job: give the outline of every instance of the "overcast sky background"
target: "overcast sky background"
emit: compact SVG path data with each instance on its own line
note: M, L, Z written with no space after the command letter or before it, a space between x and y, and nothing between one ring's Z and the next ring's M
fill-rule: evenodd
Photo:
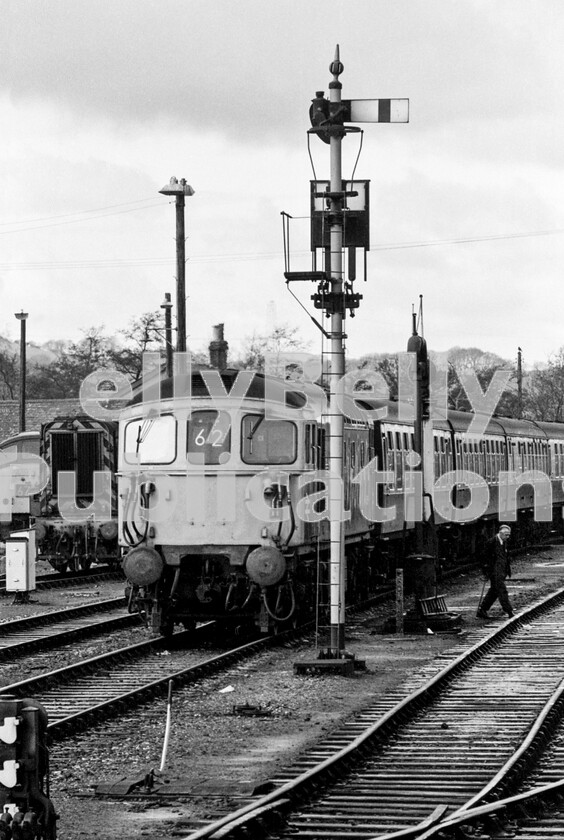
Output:
M0 0L0 112L2 131L0 165L0 335L19 338L15 311L28 311L28 340L77 339L92 325L115 334L133 318L159 307L167 290L175 297L175 207L157 191L174 175L191 183L196 195L186 199L188 346L197 351L210 343L212 325L224 321L226 337L234 353L246 337L285 323L298 327L314 353L320 348L321 335L285 288L280 211L299 217L309 213L308 108L317 90L327 90L335 44L341 44L343 98L409 97L410 124L366 125L356 177L371 180L371 245L367 282L357 285L364 298L355 318L346 320L349 356L405 349L411 326L411 308L423 294L425 335L431 350L443 351L454 345L479 347L513 360L521 345L526 363L543 362L564 343L564 4L559 0L151 0ZM308 268L308 222L293 222L294 268ZM317 178L329 178L329 147L313 136L311 147ZM358 133L343 142L343 176L350 177L359 148ZM309 309L314 288L301 283L295 291Z

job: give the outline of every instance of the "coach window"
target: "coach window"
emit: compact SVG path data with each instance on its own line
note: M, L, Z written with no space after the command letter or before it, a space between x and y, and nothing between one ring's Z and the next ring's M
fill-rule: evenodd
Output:
M390 448L389 438L390 432L386 433L382 433L382 466L383 470L391 473L393 471L392 460L392 455ZM392 489L393 485L393 481L386 481L386 488L388 491Z
M460 458L461 468L464 470L469 470L469 464L468 445L465 440L460 440Z
M297 452L297 427L292 421L267 419L261 414L248 414L243 417L242 424L242 433L241 454L243 462L250 464L290 464L296 460Z
M491 480L491 458L490 454L491 448L491 441L487 438L481 441L481 446L483 454L484 472L484 476L489 483Z
M484 459L482 446L481 441L477 441L474 443L475 455L475 471L477 475L484 476Z
M486 449L485 444L483 440L479 440L476 445L478 451L478 455L479 469L478 471L480 476L485 477L486 473Z
M496 441L488 438L487 443L489 468L489 475L488 479L491 483L495 482L496 475L495 468L495 449Z
M126 463L157 464L170 464L176 459L176 419L171 415L159 415L161 416L143 418L132 421L126 425L124 437L124 455Z
M442 437L440 439L440 475L445 474L448 470L448 445L449 441Z
M386 470L392 475L391 481L387 483L387 490L393 490L395 486L395 464L394 445L393 432L387 431L385 440L387 444L386 455L385 454L386 460L385 462L386 466Z
M403 472L402 474L403 466L403 461L402 444L401 435L400 431L395 433L396 447L396 489L401 489L403 484Z
M540 453L539 456L539 465L538 469L548 475L549 460L548 451L548 443L545 441L541 441L539 444Z
M214 465L226 463L230 459L231 439L231 419L228 412L211 410L192 411L187 423L187 451L189 463L199 464Z
M315 437L315 426L308 423L305 426L305 463L308 465L315 465L315 447L314 443Z

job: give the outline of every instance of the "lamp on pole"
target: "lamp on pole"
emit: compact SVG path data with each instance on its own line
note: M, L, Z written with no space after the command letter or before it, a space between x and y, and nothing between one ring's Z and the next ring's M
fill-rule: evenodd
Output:
M171 378L173 374L173 358L172 335L172 328L171 311L173 306L170 293L165 293L165 298L161 306L165 311L165 341L166 363L166 374L167 378Z
M15 317L20 321L20 407L20 416L19 431L22 432L26 430L26 423L25 419L26 413L26 320L28 317L28 313L24 313L23 310L19 313L15 313Z
M179 180L173 176L168 184L159 190L159 194L175 196L176 202L176 240L177 274L177 352L186 352L186 304L185 281L185 231L184 218L185 196L192 196L194 192L193 188L187 184L184 178Z

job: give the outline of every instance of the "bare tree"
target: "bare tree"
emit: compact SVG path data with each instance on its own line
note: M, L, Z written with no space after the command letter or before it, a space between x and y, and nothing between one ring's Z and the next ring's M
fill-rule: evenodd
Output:
M107 356L108 364L134 381L141 377L143 364L142 359L144 352L165 352L165 338L164 315L162 311L156 310L145 313L131 321L128 327L120 331L125 340L122 344L117 344L110 347Z
M298 352L307 350L309 345L299 337L299 331L297 327L290 327L285 324L275 327L270 334L259 334L255 333L251 336L246 338L243 347L241 358L235 363L235 367L260 371L264 371L265 353L279 354L288 351Z
M537 368L527 377L528 381L524 393L524 405L525 415L531 419L545 421L564 422L564 347L562 347L550 357L546 368Z
M66 398L77 397L83 380L91 373L98 369L108 367L108 355L109 341L102 333L102 327L93 327L84 331L84 336L80 341L71 343L57 359L49 364L31 366L27 376L27 386L28 396L33 399L44 398Z
M486 391L496 371L501 370L513 369L511 380L516 381L517 373L514 365L508 361L497 355L477 348L463 348L457 347L450 350L448 356L448 402L449 408L465 411L471 411L472 407L469 399L457 373L463 369L474 371L483 391ZM498 402L496 413L506 416L516 417L518 412L518 401L516 390L512 388L507 388Z
M382 375L388 386L390 399L397 399L398 393L398 358L397 354L380 354L374 353L363 356L359 359L350 361L347 365L347 370L373 370L377 371Z
M17 354L7 351L0 351L0 399L15 399L18 391L19 377L19 363Z

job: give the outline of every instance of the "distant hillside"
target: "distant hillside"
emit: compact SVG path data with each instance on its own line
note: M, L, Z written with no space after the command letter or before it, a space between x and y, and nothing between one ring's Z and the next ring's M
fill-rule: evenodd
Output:
M26 342L26 357L28 364L42 365L51 363L59 357L65 348L67 342L61 341L50 341L40 345L33 342ZM20 345L19 341L11 341L0 336L0 351L9 355L15 355L19 357L20 351Z

